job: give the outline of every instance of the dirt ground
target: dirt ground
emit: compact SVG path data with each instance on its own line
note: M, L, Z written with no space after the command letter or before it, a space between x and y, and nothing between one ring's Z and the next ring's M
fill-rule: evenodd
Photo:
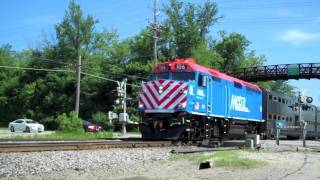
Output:
M252 153L246 153L245 156L251 159L258 159L267 162L267 164L261 167L253 168L237 168L213 167L209 169L199 170L199 164L184 159L180 160L170 160L150 161L139 163L129 167L125 165L117 166L104 169L69 170L59 172L34 175L23 177L23 179L121 179L136 180L140 179L144 180L151 179L179 179L183 180L188 179L250 179L254 180L277 179L290 179L294 180L309 179L320 179L320 153L315 151L315 149L305 148L301 148L301 141L282 141L280 146L275 146L275 141L268 140L262 142L264 148L261 151ZM307 142L310 147L320 149L320 143L314 141L312 142Z

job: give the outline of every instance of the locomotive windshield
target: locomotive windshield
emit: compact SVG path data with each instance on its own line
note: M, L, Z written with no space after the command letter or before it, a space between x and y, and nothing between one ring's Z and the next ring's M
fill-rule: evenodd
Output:
M150 78L152 80L165 79L169 79L169 73L167 72L163 73L153 73Z
M194 80L195 78L194 72L173 72L172 75L172 79L174 80L187 81Z

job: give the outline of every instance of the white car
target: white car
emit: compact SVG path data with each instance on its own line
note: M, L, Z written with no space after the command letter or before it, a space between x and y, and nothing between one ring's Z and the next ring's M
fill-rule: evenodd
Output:
M31 119L17 119L16 121L10 122L8 128L9 128L11 132L19 131L28 132L43 132L44 130L44 126L35 121Z

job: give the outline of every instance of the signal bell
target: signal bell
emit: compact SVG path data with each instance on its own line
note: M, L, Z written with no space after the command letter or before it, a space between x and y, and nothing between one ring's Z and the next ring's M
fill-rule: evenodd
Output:
M313 98L311 97L307 97L306 100L307 103L312 103L313 102Z

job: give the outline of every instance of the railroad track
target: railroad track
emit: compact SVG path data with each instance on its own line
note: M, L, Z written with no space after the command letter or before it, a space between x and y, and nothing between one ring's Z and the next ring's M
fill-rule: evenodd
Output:
M153 141L131 140L126 141L122 140L101 140L97 141L49 141L15 142L0 142L0 153L15 152L28 152L51 151L56 151L79 150L100 149L117 148L131 148L154 147L163 147L174 146L176 143L169 141Z

